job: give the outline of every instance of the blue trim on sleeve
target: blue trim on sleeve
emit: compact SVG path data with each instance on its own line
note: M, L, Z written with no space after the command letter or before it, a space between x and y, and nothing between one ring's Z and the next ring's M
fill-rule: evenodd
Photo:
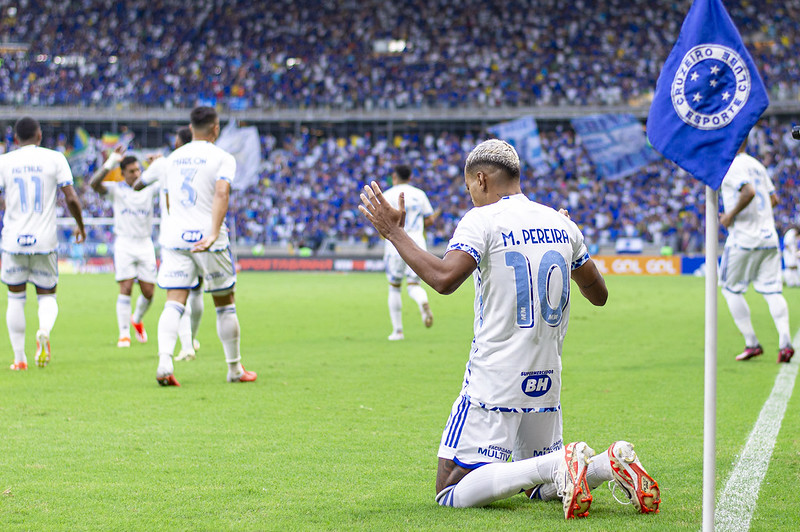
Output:
M470 254L478 265L481 261L481 256L479 252L472 247L466 244L460 243L454 243L447 247L446 253L452 250L458 250Z
M572 264L571 269L574 270L578 268L590 260L590 257L588 253L585 253L582 257L572 262Z
M232 184L232 180L234 179L225 176L221 176L217 178L218 181L221 180L225 181L230 184Z
M58 188L62 188L66 186L71 186L74 184L73 181L68 181L70 182L58 183Z

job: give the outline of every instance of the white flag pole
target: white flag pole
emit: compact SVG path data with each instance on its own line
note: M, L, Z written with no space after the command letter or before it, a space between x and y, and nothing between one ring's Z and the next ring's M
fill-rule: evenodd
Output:
M714 532L716 453L716 404L717 348L717 261L719 222L718 213L718 192L707 185L706 189L705 278L705 347L704 430L703 505L703 532Z

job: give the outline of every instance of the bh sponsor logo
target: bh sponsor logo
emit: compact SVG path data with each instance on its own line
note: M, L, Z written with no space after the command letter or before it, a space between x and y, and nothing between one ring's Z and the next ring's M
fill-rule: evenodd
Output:
M522 382L521 387L524 394L531 397L541 397L547 393L552 387L552 379L546 374L534 374L526 377Z
M199 241L203 238L202 231L196 230L187 230L182 233L181 238L186 242L190 243L194 243Z
M18 245L25 247L34 245L38 241L34 235L27 235L23 234L18 236L17 241Z

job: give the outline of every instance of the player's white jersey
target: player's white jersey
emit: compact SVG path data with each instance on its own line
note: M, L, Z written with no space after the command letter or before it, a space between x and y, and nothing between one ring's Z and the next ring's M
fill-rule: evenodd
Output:
M158 181L163 181L165 177L168 165L166 157L159 157L154 159L143 172L140 177L140 181L146 185L149 185Z
M751 184L755 190L755 197L744 209L737 214L732 225L728 229L729 235L726 245L731 245L745 249L773 248L778 246L778 236L776 231L770 194L774 192L775 188L764 166L754 158L744 153L740 153L736 156L724 178L721 187L721 195L725 212L730 212L738 202L741 188L746 184Z
M28 254L53 252L57 247L56 204L56 188L73 184L73 178L67 160L60 152L32 145L28 145L0 156L0 187L4 192L6 208L3 220L2 241L2 249L7 252Z
M163 247L174 249L191 249L193 245L211 232L212 206L217 180L223 180L232 183L236 170L235 158L220 148L206 141L193 141L173 151L167 158L165 189L169 196L169 213L162 219L160 243ZM225 249L229 245L228 230L223 221L219 237L210 249L215 250Z
M783 241L784 245L784 250L783 254L784 264L787 267L797 267L798 263L798 233L795 228L791 228L785 232Z
M154 197L159 191L157 186L147 187L137 192L125 182L119 182L103 183L112 199L113 205L114 235L135 238L152 238Z
M459 250L470 254L478 264L473 274L475 287L475 308L474 337L464 379L464 392L473 403L485 408L510 409L521 411L552 411L560 408L560 384L562 344L567 330L570 306L570 272L590 260L583 236L574 223L551 208L531 201L521 193L489 205L472 209L460 221L446 251Z
M384 198L388 200L391 205L397 208L399 204L399 197L400 193L404 193L405 208L406 210L405 227L406 232L421 248L426 249L426 244L424 232L424 218L433 215L433 210L427 195L422 190L407 183L402 183L392 187L383 193ZM390 242L386 240L385 249L385 253L397 254L396 250Z

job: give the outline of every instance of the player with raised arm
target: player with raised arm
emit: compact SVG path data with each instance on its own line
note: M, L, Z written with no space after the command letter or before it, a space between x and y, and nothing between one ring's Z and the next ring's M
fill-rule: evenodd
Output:
M236 275L231 253L227 227L224 222L228 207L231 184L236 171L236 162L233 156L213 144L220 132L219 117L212 107L196 107L191 113L192 142L177 149L167 157L165 189L169 199L169 211L162 219L160 240L162 260L158 275L158 285L167 290L167 300L158 325L159 357L156 379L162 386L181 386L174 376L173 355L180 321L190 289L198 285L198 276L202 276L206 291L211 293L217 311L217 330L228 365L227 382L247 382L256 380L256 373L244 369L240 361L240 329L234 298Z
M118 147L109 156L104 165L92 175L88 183L98 194L110 196L113 205L114 257L115 276L119 286L116 307L118 326L118 347L125 348L131 346L130 325L134 326L137 340L142 343L147 342L147 335L142 320L152 301L157 272L155 250L152 239L154 199L159 187L152 187L137 191L132 187L141 175L141 168L137 159L132 156L123 156L124 147ZM104 183L104 178L119 163L123 181ZM135 310L131 315L131 296L134 281L138 281L141 293L137 300Z
M724 247L719 276L719 283L736 326L744 336L746 349L735 358L739 361L747 360L764 353L751 323L750 310L744 295L750 283L765 299L779 335L778 363L790 361L794 353L791 338L788 307L782 292L781 268L778 237L774 221L773 208L778 202L777 194L765 167L757 160L745 152L747 141L742 143L722 182L720 192L725 213L720 214L720 223L728 229L729 234Z
M658 486L642 467L630 442L614 441L606 452L597 455L584 441L563 445L560 396L562 347L570 313L570 276L584 297L596 306L604 305L608 294L604 280L589 256L580 230L566 215L530 200L521 192L519 156L511 145L493 138L476 146L465 161L465 186L475 206L461 219L442 259L420 248L403 229L406 213L402 194L396 210L385 198L376 182L365 188L360 209L387 240L391 241L407 264L437 292L452 294L471 274L475 284L474 336L461 393L455 402L441 440L436 485L436 501L442 506L477 507L526 491L528 497L547 500L562 499L565 518L587 516L592 499L590 490L607 480L620 487L640 513L659 511L660 495Z
M408 295L417 303L424 325L429 328L433 325L433 316L425 290L420 285L420 279L405 263L390 241L385 242L384 260L387 278L389 284L388 303L390 318L393 330L388 339L392 341L404 339L402 320L402 299L401 294L402 278L406 278ZM409 183L412 169L406 165L397 165L392 174L393 186L384 192L384 196L393 206L397 208L400 194L404 194L406 211L405 230L420 248L426 249L424 229L433 223L438 215L433 209L425 192Z
M26 370L25 337L26 324L25 309L27 283L34 284L37 293L39 326L36 335L36 364L44 368L51 360L50 334L58 314L56 291L58 281L56 203L56 190L60 188L64 195L67 207L77 226L75 241L80 244L86 237L81 210L81 203L73 188L73 177L66 158L59 152L41 147L42 132L38 121L31 117L22 117L15 123L14 136L20 148L0 156L0 188L4 192L5 206L2 234L2 268L0 280L8 286L8 302L6 318L10 341L15 359L11 370Z
M204 310L202 283L202 277L200 277L198 286L190 290L185 310L180 322L178 337L181 343L181 348L174 360L194 360L199 349L199 342L196 337ZM160 195L161 211L164 217L169 210L169 201L168 196L164 191L164 186L166 175L167 159L160 156L153 160L138 180L134 183L133 188L139 190L154 183L159 182L158 187L162 191ZM192 134L189 127L182 127L177 130L175 142L175 150L192 141Z

